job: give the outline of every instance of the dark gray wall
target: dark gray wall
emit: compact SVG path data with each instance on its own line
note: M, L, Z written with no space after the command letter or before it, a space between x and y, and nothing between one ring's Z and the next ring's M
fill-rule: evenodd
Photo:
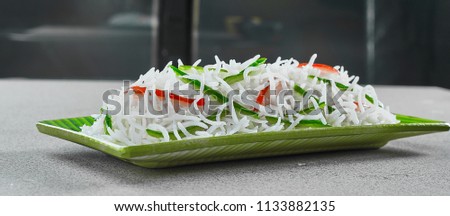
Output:
M146 71L151 65L150 59L151 45L151 28L110 26L109 22L114 15L132 12L149 15L151 8L151 1L143 0L53 0L28 1L20 0L2 0L0 4L0 77L62 78L95 79L134 79L137 75Z
M234 58L240 61L260 53L272 60L279 56L287 58L292 57L307 61L311 54L318 52L320 62L335 65L345 65L351 74L359 75L362 82L378 84L411 85L436 85L450 88L450 0L375 0L375 57L372 69L373 76L368 76L366 46L366 1L356 0L337 1L333 0L228 0L203 0L200 6L199 57L203 59L203 63L212 62L215 54L224 59ZM149 15L151 8L151 0L47 0L35 1L5 0L0 2L0 77L74 78L111 79L132 79L153 65L150 61L151 41L151 28L121 28L108 26L108 21L114 15L126 12L137 12ZM100 34L73 34L78 35L70 38L51 35L45 40L12 40L10 34L25 34L34 28L43 26L76 27L94 29Z

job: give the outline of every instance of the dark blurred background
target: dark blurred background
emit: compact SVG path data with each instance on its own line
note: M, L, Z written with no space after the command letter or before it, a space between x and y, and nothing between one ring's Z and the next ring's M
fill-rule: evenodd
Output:
M258 1L244 0L189 0L190 7L180 4L165 10L175 14L186 9L193 12L186 17L192 26L192 44L186 47L191 55L179 54L187 64L200 57L204 63L212 63L215 54L224 59L234 58L241 61L258 54L268 57L270 62L279 56L286 58L293 57L306 62L313 53L319 53L318 62L334 65L344 65L352 74L359 75L363 83L402 85L432 85L450 88L450 36L450 1L446 0L308 0L262 0ZM164 44L176 44L178 40L170 35L184 36L170 27L180 24L182 17L170 17L159 22L162 1L154 0L2 0L0 4L0 77L53 78L97 79L134 79L154 65L162 65L158 57L166 52L181 52L186 50L155 49L162 41L154 39L159 28L167 29ZM166 4L178 2L171 0Z

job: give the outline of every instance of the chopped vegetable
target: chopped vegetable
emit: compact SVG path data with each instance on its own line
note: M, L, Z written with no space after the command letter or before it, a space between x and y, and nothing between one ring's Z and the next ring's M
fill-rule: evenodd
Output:
M109 114L105 114L104 122L103 126L104 124L104 133L108 135L109 135L109 133L107 129L108 128L112 129L112 120L110 115Z
M124 107L131 112L115 115L103 112L97 119L102 119L81 130L87 134L93 134L111 141L126 145L156 143L179 139L201 138L206 137L258 132L271 132L307 127L322 127L356 125L393 124L399 121L379 102L371 88L366 88L357 84L357 78L352 80L352 76L328 65L314 63L316 55L312 56L308 64L304 63L299 64L295 59L277 59L274 63L266 64L266 59L258 56L241 63L231 59L228 63L216 57L215 65L197 66L198 61L192 66L186 65L174 66L170 64L161 71L153 68L139 77L135 84L125 91L132 91L140 97L131 97L127 94L108 95L109 101L124 102L119 108ZM181 81L187 85L200 92L201 96L182 95L174 90ZM107 110L119 106L105 102L103 108ZM249 102L248 95L253 89L259 89ZM142 109L141 99L145 100L148 109ZM149 86L158 86L149 91ZM361 102L359 95L365 95ZM333 96L331 102L328 96ZM200 110L191 110L196 107Z
M224 77L224 81L231 85L235 83L243 80L244 78L244 71L246 70L243 70L238 73L238 74L226 77L225 79ZM260 65L265 63L267 59L268 58L260 58L250 65L250 67L256 67Z
M334 67L324 64L314 63L312 66L312 67L320 70L322 72L320 73L327 74L325 73L337 74L339 73L337 69L333 68ZM307 65L309 63L301 63L297 66L299 67L303 67Z
M183 97L173 93L169 93L169 98L182 104L188 105L192 104L195 100L195 99ZM133 91L138 94L144 94L146 90L146 87L136 86L132 86ZM165 97L165 93L164 91L159 89L155 89L155 94L160 98L164 99ZM198 106L204 106L204 100L202 97L197 103Z

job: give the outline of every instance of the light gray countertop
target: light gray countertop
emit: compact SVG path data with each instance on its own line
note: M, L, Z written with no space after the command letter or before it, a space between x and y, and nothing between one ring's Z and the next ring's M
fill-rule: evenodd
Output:
M392 141L386 146L378 150L350 151L289 156L223 162L164 169L148 169L129 164L94 150L70 142L38 133L35 125L39 120L81 116L97 113L101 103L101 96L104 90L121 86L121 81L83 81L0 79L0 195L450 195L450 133L446 132ZM384 103L389 105L393 112L418 116L450 122L450 90L434 87L414 87L376 86L378 94Z

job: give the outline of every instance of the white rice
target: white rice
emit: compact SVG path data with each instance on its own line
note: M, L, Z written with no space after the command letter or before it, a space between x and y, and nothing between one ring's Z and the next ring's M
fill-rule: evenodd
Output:
M191 113L181 114L177 113L171 100L167 100L168 104L168 113L161 115L156 115L149 112L148 107L152 106L159 110L163 108L164 103L155 97L152 104L149 103L151 95L144 94L144 113L139 113L139 100L137 96L130 97L130 115L125 115L122 108L122 112L111 116L112 128L107 128L106 134L104 124L105 114L96 115L96 120L92 126L82 126L82 133L122 145L138 145L169 141L171 132L176 139L187 139L228 135L240 133L251 133L286 130L294 129L303 120L317 120L334 127L357 125L392 124L398 123L395 116L380 102L373 87L369 85L364 87L358 84L359 77L349 75L342 65L333 67L340 73L321 74L320 70L312 66L318 55L314 54L305 67L298 67L299 63L296 59L284 59L279 58L272 64L268 63L253 67L248 67L258 59L258 55L242 63L237 62L232 59L228 63L215 56L215 64L204 66L203 72L193 67L188 70L186 78L199 80L201 84L199 94L193 97L194 101L191 105L198 111L197 102L206 97L203 91L206 85L225 96L232 90L238 89L239 93L230 99L242 105L241 97L245 90L263 90L268 84L270 90L278 91L283 90L292 90L295 83L305 90L315 90L321 93L318 103L314 98L309 98L307 102L312 107L319 108L319 103L325 103L324 108L317 115L303 115L298 113L288 116L286 110L292 110L294 101L302 102L303 98L295 93L291 96L286 97L283 104L277 104L278 98L275 94L271 97L266 107L272 109L272 113L267 113L264 108L259 110L259 118L239 114L235 107L224 104L217 107L217 117L209 118L202 113ZM171 62L161 71L153 68L139 78L132 86L146 87L151 94L155 96L155 89L168 90L173 90L175 83L180 82L180 90L187 90L190 86L182 82L170 67ZM332 104L328 104L327 97L327 84L317 78L319 77L329 79L331 83L331 94L335 95L340 91L336 84L337 82L349 87L337 101L345 112L341 112ZM230 85L223 80L228 76L237 74L244 69L242 81ZM120 94L116 96L110 96L111 100L122 102L126 96L124 92L128 89L121 89ZM162 137L158 138L148 135L146 129L160 132ZM203 131L188 132L187 127L196 126L205 129ZM271 124L263 116L273 116L277 118L277 123ZM110 110L115 107L105 103L102 107L103 110ZM366 94L373 98L373 104L365 98ZM222 118L221 113L226 110L229 114ZM202 60L198 60L192 65L197 66ZM329 112L327 106L331 106L334 110ZM184 65L179 59L178 66ZM287 125L283 119L287 120L291 125ZM248 110L253 108L244 105ZM169 94L166 90L166 99Z

